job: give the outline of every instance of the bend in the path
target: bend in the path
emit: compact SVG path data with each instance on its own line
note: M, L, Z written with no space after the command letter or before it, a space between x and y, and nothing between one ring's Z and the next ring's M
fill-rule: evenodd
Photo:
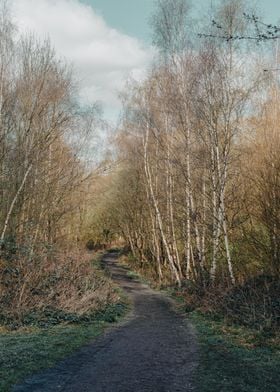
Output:
M127 269L116 264L117 254L107 254L104 259L114 281L118 283L131 298L133 305L133 310L127 321L109 331L103 336L85 347L53 368L29 378L25 383L14 388L14 392L49 392L53 391L86 392L168 392L193 391L192 374L197 362L197 348L195 336L191 325L186 319L175 311L171 300L163 294L152 290L147 286L138 281L127 276Z

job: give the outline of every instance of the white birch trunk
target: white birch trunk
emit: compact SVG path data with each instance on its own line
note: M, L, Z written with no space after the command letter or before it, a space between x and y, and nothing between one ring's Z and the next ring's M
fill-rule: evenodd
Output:
M171 254L169 248L167 240L164 232L162 218L154 192L149 164L148 159L148 151L149 129L149 123L146 126L146 132L144 140L144 167L150 193L155 210L158 224L161 235L162 240L164 245L168 260L171 271L176 281L179 286L181 285L181 281L180 277L176 268Z
M32 166L32 163L28 168L22 180L21 184L16 193L12 201L9 209L5 220L4 225L0 239L2 243L5 237L6 231L8 227L9 221L14 208L16 202L24 186L28 176L31 170Z

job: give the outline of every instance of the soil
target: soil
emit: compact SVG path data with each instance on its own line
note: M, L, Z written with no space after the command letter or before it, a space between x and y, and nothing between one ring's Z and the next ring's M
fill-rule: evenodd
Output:
M24 383L13 388L13 392L49 392L53 391L82 392L170 392L193 391L192 375L197 363L197 346L195 334L192 326L188 320L176 310L173 301L163 294L152 290L146 285L135 279L131 279L127 274L128 270L124 267L117 265L117 253L109 253L104 258L104 263L110 272L113 280L125 291L132 301L133 309L125 321L110 329L102 336L50 369L30 377Z

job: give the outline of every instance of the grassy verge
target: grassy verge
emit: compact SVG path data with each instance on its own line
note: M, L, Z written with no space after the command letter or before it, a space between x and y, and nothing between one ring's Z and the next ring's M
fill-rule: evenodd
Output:
M250 330L244 327L228 326L222 321L217 321L195 312L190 317L198 332L200 344L200 363L196 371L195 377L198 392L263 392L265 391L274 392L279 392L280 349L276 338L268 338L259 332Z
M62 286L63 290L57 290L61 297L66 291L68 299L70 293L73 297L70 306L63 307L64 303L47 306L40 308L27 309L25 314L21 317L19 323L11 311L0 318L0 392L11 391L11 386L21 381L26 377L38 371L51 367L57 362L97 337L112 323L118 321L128 310L129 304L123 293L110 279L102 265L102 253L94 254L94 260L86 260L84 270L75 270L74 262L69 271L77 274L69 277L73 281L72 286ZM80 305L86 304L85 308ZM78 294L74 296L76 290Z
M10 332L4 330L0 331L0 391L3 392L9 391L12 385L20 381L27 376L38 371L52 366L59 360L65 357L101 334L108 325L123 316L126 310L126 305L121 303L108 306L105 311L96 315L96 319L88 323L73 325L58 325L47 329L31 328Z

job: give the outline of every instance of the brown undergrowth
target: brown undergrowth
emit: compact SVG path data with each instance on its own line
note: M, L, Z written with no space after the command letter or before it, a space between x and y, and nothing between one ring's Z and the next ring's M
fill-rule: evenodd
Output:
M214 288L210 286L206 288L192 282L186 282L181 289L175 289L176 294L183 297L186 311L190 312L196 310L215 318L222 318L229 324L240 325L270 334L279 333L280 321L280 283L277 277L260 275L234 287L216 287Z
M0 324L14 329L26 325L37 325L41 327L45 327L65 322L87 321L94 314L119 301L119 294L111 281L106 275L100 266L99 262L94 254L80 250L48 252L31 260L18 254L14 256L12 260L1 260L0 265Z
M223 319L227 324L238 325L254 329L268 335L279 335L280 323L280 282L278 276L264 275L259 275L244 282L244 283L234 286L217 285L213 286L210 282L202 284L188 280L182 281L182 287L178 288L163 278L160 283L156 276L156 273L149 263L141 263L130 255L124 253L121 257L121 262L128 265L138 273L150 282L152 286L169 291L175 298L179 299L184 310L189 313L196 310L215 319Z

